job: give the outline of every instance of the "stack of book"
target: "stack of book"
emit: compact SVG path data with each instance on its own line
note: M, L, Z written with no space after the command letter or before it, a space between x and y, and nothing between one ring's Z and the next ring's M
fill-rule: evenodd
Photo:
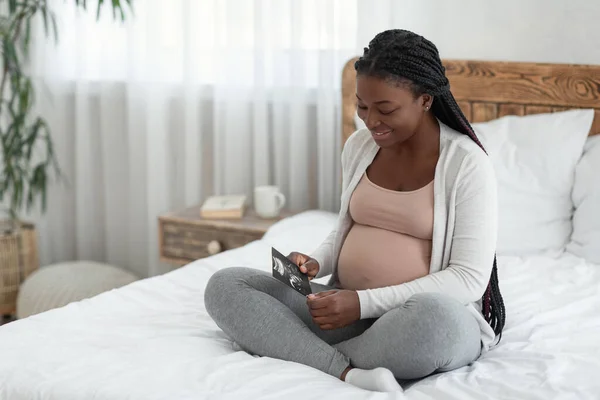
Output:
M207 198L201 207L200 212L202 218L211 219L239 219L243 218L245 212L247 199L245 195L227 195L223 196L214 196Z

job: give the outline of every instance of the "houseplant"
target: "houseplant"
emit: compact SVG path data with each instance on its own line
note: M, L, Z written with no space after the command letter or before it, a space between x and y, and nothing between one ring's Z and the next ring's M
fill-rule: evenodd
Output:
M54 152L50 128L44 118L34 113L35 89L27 70L27 64L32 34L36 23L41 22L45 36L57 41L59 37L55 16L48 4L48 0L0 0L0 42L2 67L0 78L0 203L5 209L6 218L0 218L0 315L13 314L16 296L20 284L38 265L35 225L20 220L19 215L25 208L29 210L37 204L41 206L42 213L46 211L47 186L52 173L60 178L60 171ZM131 7L132 0L108 0L106 6L112 8L113 17L125 19L125 7ZM76 6L88 10L88 0L73 0ZM97 19L105 5L105 0L98 0L96 11Z

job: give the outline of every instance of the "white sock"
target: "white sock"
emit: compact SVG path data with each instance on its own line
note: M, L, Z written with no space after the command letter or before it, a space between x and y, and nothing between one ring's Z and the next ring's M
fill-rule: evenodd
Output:
M396 380L391 371L385 368L377 368L370 370L368 370L353 368L346 375L345 382L364 389L372 391L388 392L395 391L403 391L401 387Z

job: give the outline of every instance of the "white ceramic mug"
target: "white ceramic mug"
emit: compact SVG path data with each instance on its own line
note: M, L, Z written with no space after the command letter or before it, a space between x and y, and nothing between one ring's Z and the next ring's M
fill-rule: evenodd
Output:
M263 218L274 218L279 216L281 209L285 206L286 200L285 196L280 192L278 186L257 186L254 191L254 207L257 215Z

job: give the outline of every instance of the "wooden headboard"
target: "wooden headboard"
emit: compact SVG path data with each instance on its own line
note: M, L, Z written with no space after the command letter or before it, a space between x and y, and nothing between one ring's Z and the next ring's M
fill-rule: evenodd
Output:
M443 60L451 90L466 117L472 122L482 122L508 115L523 115L559 111L576 108L595 108L595 116L590 135L600 133L600 66L509 62L497 62L454 60ZM355 121L356 103L355 89L356 75L354 67L355 58L348 61L343 69L342 80L342 144L356 129Z

